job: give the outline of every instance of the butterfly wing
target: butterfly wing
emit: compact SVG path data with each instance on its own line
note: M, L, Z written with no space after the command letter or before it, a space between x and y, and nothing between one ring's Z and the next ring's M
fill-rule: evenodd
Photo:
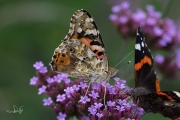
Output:
M173 102L180 103L180 92L178 91L159 91L161 92L151 93L154 97L155 96L163 101L169 101Z
M71 76L77 78L79 77L84 78L88 78L92 80L90 81L95 81L99 82L100 81L109 79L109 74L111 69L108 69L108 61L107 56L103 42L99 31L95 23L93 18L91 16L87 11L82 9L83 10L79 10L74 13L71 19L69 32L68 33L61 44L56 49L52 58L51 67L52 65L53 70L58 71L56 72L61 72L68 71L65 73L67 73ZM61 61L62 58L59 58L58 54L60 54L63 53L67 55L65 56L70 56L71 59L69 63L74 63L72 68L72 64L62 65L59 67L59 63L55 61ZM56 68L60 68L61 69L54 69ZM63 69L66 68L66 70Z
M145 43L143 33L140 27L139 27L137 31L136 41L135 48L135 63L134 67L135 71L135 86L136 88L130 91L128 94L133 97L134 102L135 102L138 106L143 108L145 112L148 112L159 113L166 117L168 117L172 119L176 119L180 118L180 107L178 107L170 103L169 102L169 101L174 102L180 102L180 92L176 91L160 91L160 87L159 82L153 69L153 58L150 52L150 51Z
M154 61L150 52L150 51L147 46L145 42L145 38L144 38L142 29L139 27L137 31L135 47L135 63L134 67L135 73L135 88L139 87L143 87L152 92L160 91L160 87L159 82L153 69L153 65Z
M174 105L166 101L174 101L179 102L179 100L180 100L178 95L179 93L178 91L174 91L170 92L171 91L165 91L167 92L163 92L151 93L139 96L139 106L142 107L143 107L144 111L149 112L157 113L161 114L165 117L170 117L168 118L175 119L180 118L180 107Z

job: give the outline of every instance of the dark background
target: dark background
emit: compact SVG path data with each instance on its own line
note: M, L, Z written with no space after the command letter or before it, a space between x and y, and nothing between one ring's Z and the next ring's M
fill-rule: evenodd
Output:
M42 60L46 66L50 69L49 65L54 49L60 44L62 40L68 32L70 19L74 12L79 9L86 9L93 17L101 33L105 45L109 60L110 66L113 67L129 53L134 49L135 34L130 42L123 42L121 37L111 22L108 18L111 12L111 7L121 2L121 0L91 0L87 1L83 0L68 0L64 1L48 0L1 0L0 3L0 73L0 120L51 120L55 120L56 116L51 108L43 106L42 99L47 96L37 94L37 88L29 85L30 78L35 77L35 69L31 66L37 61ZM162 12L166 12L166 17L173 18L177 23L179 19L180 1L178 0L170 0L174 2L169 6L169 0L137 0L133 2L129 0L133 10L140 8L144 10L147 4L152 4L158 10ZM128 81L127 83L130 87L134 87L134 73L133 69L134 53L133 53L121 63L118 68L120 71L117 76ZM167 80L169 79L159 77L161 81L162 90L180 90L180 80ZM144 120L149 120L156 119L169 120L158 114L147 113L141 118ZM7 113L6 110L13 110L13 105L16 105L17 107L24 106L22 114L14 113ZM123 65L130 60L132 63L128 65ZM154 50L153 54L155 55L159 51Z

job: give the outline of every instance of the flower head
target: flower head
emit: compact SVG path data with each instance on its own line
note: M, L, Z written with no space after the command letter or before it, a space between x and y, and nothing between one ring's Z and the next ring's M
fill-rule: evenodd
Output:
M130 118L137 119L142 115L142 111L139 111L138 107L133 107L136 105L130 100L128 100L126 93L129 88L125 83L125 81L118 78L114 78L115 80L115 84L113 85L110 84L105 82L101 83L91 83L89 87L88 86L87 82L82 80L83 79L79 79L72 81L68 81L71 79L66 75L68 74L57 74L51 71L49 75L46 73L47 74L42 73L37 70L38 77L35 77L31 78L30 83L35 86L38 87L38 94L42 94L43 93L50 97L44 98L43 101L44 106L51 106L57 114L57 119L60 120L64 120L68 117L76 116L79 119L83 119L87 120L94 119L107 119L111 118L116 119L122 118L126 119ZM136 113L132 112L132 110L137 111ZM104 94L106 94L105 96L104 98ZM42 62L41 65L43 64Z
M170 49L177 44L179 44L180 42L180 38L175 36L178 36L180 32L175 24L172 19L168 18L169 19L164 19L160 17L162 16L161 12L155 10L155 7L151 5L147 5L146 7L146 11L143 10L139 8L134 12L130 10L129 5L130 7L130 3L128 2L123 2L120 4L116 5L112 7L112 14L110 14L109 18L114 24L118 29L120 34L125 38L131 37L133 36L134 38L134 34L139 25L141 26L143 30L146 37L146 41L151 44L147 45L150 47L157 48L170 48ZM153 33L152 31L153 29Z

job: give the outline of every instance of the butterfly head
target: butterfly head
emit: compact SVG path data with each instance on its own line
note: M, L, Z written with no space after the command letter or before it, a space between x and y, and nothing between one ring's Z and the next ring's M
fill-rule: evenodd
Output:
M118 70L114 68L109 67L108 69L108 73L110 78L114 78L117 73L119 70Z
M128 92L126 94L132 98L133 98L133 102L136 103L137 103L138 93L136 90L133 89Z

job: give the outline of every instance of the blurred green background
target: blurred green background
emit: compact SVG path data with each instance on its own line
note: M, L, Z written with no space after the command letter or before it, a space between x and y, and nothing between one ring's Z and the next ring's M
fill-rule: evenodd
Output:
M0 120L30 120L28 119L37 120L56 120L56 115L50 107L44 107L42 100L46 95L37 95L37 88L29 85L29 81L35 74L35 69L31 66L37 61L42 60L46 66L50 69L49 65L54 49L60 44L62 40L68 32L70 19L74 12L79 9L85 9L93 16L100 31L108 54L110 66L114 66L134 49L134 45L135 35L132 41L128 42L123 42L121 37L116 30L112 23L108 18L108 17L111 12L111 7L121 2L120 0L91 0L87 1L83 0L68 0L64 1L60 0L59 1L53 0L50 1L46 0L1 0L0 3L0 75L1 78L0 83ZM137 0L130 4L132 9L139 8L145 9L146 4L150 4L154 5L156 9L162 12L166 12L166 16L178 21L179 17L179 10L180 0L174 0L169 9L169 0ZM134 81L133 77L134 73L133 69L134 53L133 53L122 62L119 66L119 70L118 77L127 80L127 84L132 87L134 87ZM168 80L164 77L161 82L162 90L180 90L180 80ZM147 113L141 118L144 120L150 120L154 119L163 120L169 120L158 114ZM6 110L13 110L13 104L18 107L23 106L23 110L22 114L14 113L7 113ZM132 61L132 64L122 66L129 61ZM152 53L157 53L158 51Z

